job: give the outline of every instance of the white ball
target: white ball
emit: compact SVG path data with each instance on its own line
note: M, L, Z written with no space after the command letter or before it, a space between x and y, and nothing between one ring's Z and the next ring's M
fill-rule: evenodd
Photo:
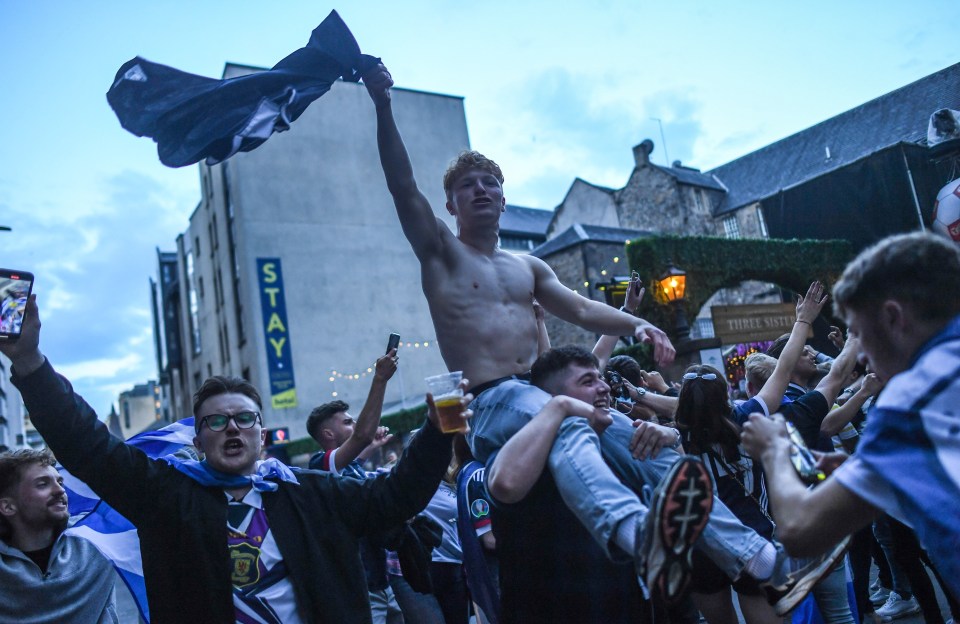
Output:
M934 207L932 228L934 232L950 239L956 243L960 244L960 177L947 183L939 192Z

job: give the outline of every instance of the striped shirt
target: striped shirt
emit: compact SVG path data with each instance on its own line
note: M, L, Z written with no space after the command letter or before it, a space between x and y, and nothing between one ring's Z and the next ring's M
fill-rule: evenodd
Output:
M956 316L938 336L926 343L915 357L911 367L891 379L869 412L869 421L856 455L845 462L834 475L840 483L866 501L912 527L954 596L960 597L960 316Z

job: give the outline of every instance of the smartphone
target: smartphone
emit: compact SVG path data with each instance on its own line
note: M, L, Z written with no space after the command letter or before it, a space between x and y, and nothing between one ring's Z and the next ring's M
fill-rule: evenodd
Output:
M809 484L815 484L824 480L826 476L823 472L816 468L816 460L806 445L800 433L792 423L786 421L786 425L791 445L791 460L796 470L802 481Z
M398 348L400 341L400 335L396 333L391 333L388 339L388 343L386 353L388 353L393 349Z
M26 304L31 293L34 280L33 274L29 272L5 269L0 269L0 340L10 340L19 338L24 317Z
M631 275L631 280L633 283L634 296L639 295L642 286L638 272L632 270Z

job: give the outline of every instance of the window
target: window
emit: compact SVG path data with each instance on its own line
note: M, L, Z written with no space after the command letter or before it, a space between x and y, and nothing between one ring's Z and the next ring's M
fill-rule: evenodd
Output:
M693 189L693 193L696 205L697 211L701 213L705 212L704 204L702 195L702 191L698 189Z
M761 234L764 238L769 238L769 234L763 213L762 208L758 205L756 209L757 216L758 220L759 229Z
M740 234L739 227L736 215L729 216L723 220L724 232L727 239L740 239Z

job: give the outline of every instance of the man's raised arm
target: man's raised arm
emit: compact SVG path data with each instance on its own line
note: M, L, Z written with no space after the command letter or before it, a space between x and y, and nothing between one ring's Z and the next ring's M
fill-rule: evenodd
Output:
M603 303L586 298L569 289L561 283L552 269L543 261L538 258L524 255L523 259L530 263L535 279L535 296L545 309L561 319L593 332L608 335L633 335L642 342L649 343L653 349L654 360L661 366L666 366L673 362L676 352L671 342L664 332L647 321L628 314Z
M787 343L782 351L772 374L757 394L771 412L777 411L780 405L794 368L803 352L806 339L814 321L820 313L828 298L822 283L815 280L809 287L806 296L799 297L796 307L796 319Z
M376 108L377 120L377 138L380 157L389 192L393 197L403 231L416 254L422 260L440 250L441 228L445 227L435 216L426 198L418 189L410 160L393 116L390 90L394 83L390 74L381 63L365 75L363 81Z

